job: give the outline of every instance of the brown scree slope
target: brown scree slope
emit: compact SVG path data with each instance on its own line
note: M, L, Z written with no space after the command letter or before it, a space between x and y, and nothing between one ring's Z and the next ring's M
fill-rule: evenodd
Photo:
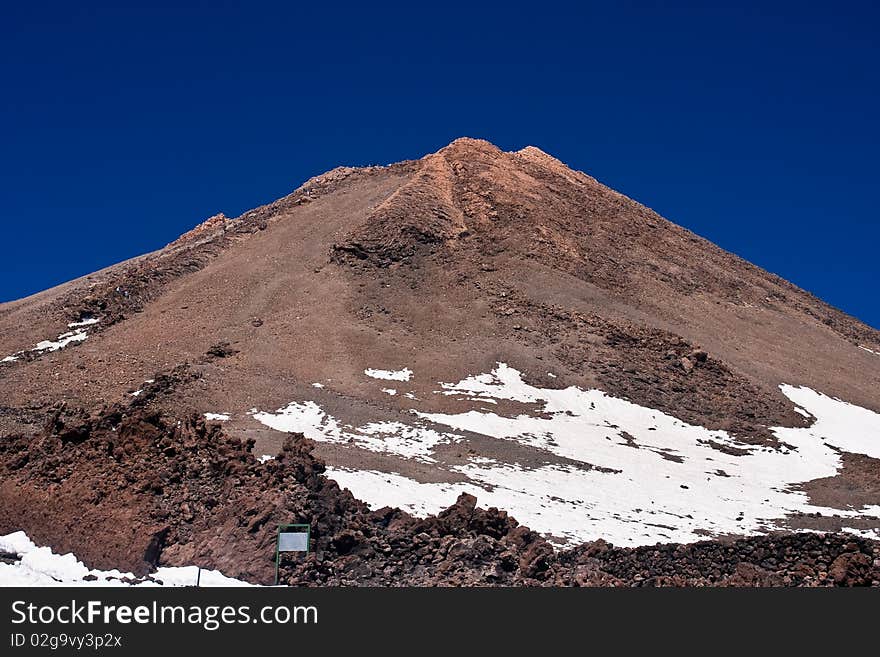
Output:
M156 372L200 358L214 345L225 341L240 353L224 362L222 376L188 400L197 409L265 407L293 398L286 389L297 383L333 378L337 392L358 396L377 395L354 378L367 366L410 366L428 372L433 380L455 380L464 372L485 371L502 357L516 361L525 373L554 370L563 374L557 385L594 386L711 426L727 422L798 423L776 388L779 383L802 384L871 409L880 411L880 367L875 356L858 345L880 350L878 332L774 276L718 248L534 148L506 154L485 141L461 139L421 160L384 167L338 169L310 181L290 196L231 220L212 218L206 226L163 250L0 308L0 353L11 354L65 331L65 323L91 311L103 319L84 344L38 357L22 366L0 366L3 407L22 408L64 399L90 404L117 400ZM691 370L669 364L696 347L706 350L711 367ZM8 410L2 427L10 431L16 425Z

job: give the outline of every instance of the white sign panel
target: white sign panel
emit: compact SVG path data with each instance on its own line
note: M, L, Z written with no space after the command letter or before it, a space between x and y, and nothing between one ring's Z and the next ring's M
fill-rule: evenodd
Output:
M308 540L309 536L307 532L281 532L278 538L278 552L308 552Z

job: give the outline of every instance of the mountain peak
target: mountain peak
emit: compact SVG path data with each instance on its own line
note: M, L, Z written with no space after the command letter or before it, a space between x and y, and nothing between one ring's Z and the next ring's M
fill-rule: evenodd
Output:
M469 157L485 155L499 155L503 153L500 148L488 141L483 139L467 137L459 137L439 150L436 154L445 156L449 159L465 159Z
M488 148L489 149L499 150L497 146L486 139L464 136L456 138L440 150L455 148L482 149Z
M533 145L529 145L515 152L515 154L525 157L539 159L543 159L548 158L555 161L559 161L559 160L541 149Z
M479 162L493 165L496 171L494 176L503 178L502 170L513 176L507 181L515 187L523 182L522 178L512 172L521 168L524 160L545 170L556 176L560 176L576 184L596 184L595 180L581 172L573 170L563 162L534 145L529 145L519 150L506 152L487 140L468 137L459 137L438 151L426 157L429 158L441 157L451 163L474 163Z
M557 168L560 167L567 169L570 168L558 159L535 146L529 145L515 152L515 154L537 163Z

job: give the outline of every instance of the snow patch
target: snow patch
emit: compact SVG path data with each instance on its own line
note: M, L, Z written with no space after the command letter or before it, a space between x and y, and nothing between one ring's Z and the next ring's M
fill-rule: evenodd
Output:
M780 389L791 401L808 411L817 420L807 429L783 428L773 428L774 433L781 441L795 445L803 452L814 451L817 459L823 459L827 462L823 469L833 468L835 474L840 464L839 458L828 459L828 455L822 448L827 450L829 446L848 452L866 455L873 458L880 458L880 415L872 411L817 392L809 388L781 384Z
M397 394L397 393L396 389L384 388L382 388L381 391L391 396L393 396Z
M325 472L327 477L334 480L343 488L348 488L356 496L366 501L374 510L386 506L400 508L416 516L423 517L437 513L453 504L460 492L466 492L469 487L464 485L441 483L421 483L396 473L387 473L370 470L353 470L345 468L328 467Z
M45 340L38 343L31 351L40 352L50 352L59 350L72 343L84 341L87 337L87 332L82 329L74 329L76 330L60 334L56 340Z
M141 395L144 391L144 390L145 389L141 388L129 394L133 397L137 397ZM155 382L155 380L153 379L148 379L143 382L146 384L151 384Z
M251 413L256 420L273 429L284 432L301 432L308 438L316 441L351 445L376 452L391 454L426 462L435 462L432 454L436 446L459 441L461 437L455 434L438 432L420 424L411 425L395 421L372 422L362 426L342 425L333 416L328 414L314 401L294 402L274 413L264 412Z
M860 345L859 344L859 348L863 350L876 355L880 355L880 352L877 352L867 347Z
M204 414L205 418L210 421L215 421L224 422L230 419L230 413L213 413L209 412Z
M246 582L228 577L216 570L202 570L199 578L199 569L195 566L173 567L162 567L146 578L139 578L132 574L114 570L107 571L88 568L72 553L62 555L56 554L48 547L37 547L23 531L19 531L0 537L0 551L17 555L21 559L13 564L0 563L0 587L65 586L195 586L198 577L200 586L251 586Z
M82 327L97 324L101 319L94 317L89 317L76 322L67 323L68 328Z
M880 541L880 530L874 529L860 529L849 527L841 527L841 531L855 535L865 539L876 541Z
M409 381L413 373L408 367L398 371L392 370L382 370L369 368L364 370L364 373L368 376L373 378L382 380L405 381Z
M39 354L53 352L62 349L70 344L84 341L88 337L88 333L85 329L81 327L97 323L99 320L95 318L90 319L68 324L68 328L74 328L74 330L62 333L54 340L44 340L38 343L31 349L18 352L12 355L4 357L0 362L13 362L19 360L21 356L28 352Z

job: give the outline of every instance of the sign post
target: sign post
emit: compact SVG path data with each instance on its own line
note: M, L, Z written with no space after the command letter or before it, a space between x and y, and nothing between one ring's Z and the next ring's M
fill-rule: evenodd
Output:
M310 545L310 524L288 524L286 525L279 525L276 545L275 566L275 585L278 585L278 579L281 552L303 552L308 554Z

